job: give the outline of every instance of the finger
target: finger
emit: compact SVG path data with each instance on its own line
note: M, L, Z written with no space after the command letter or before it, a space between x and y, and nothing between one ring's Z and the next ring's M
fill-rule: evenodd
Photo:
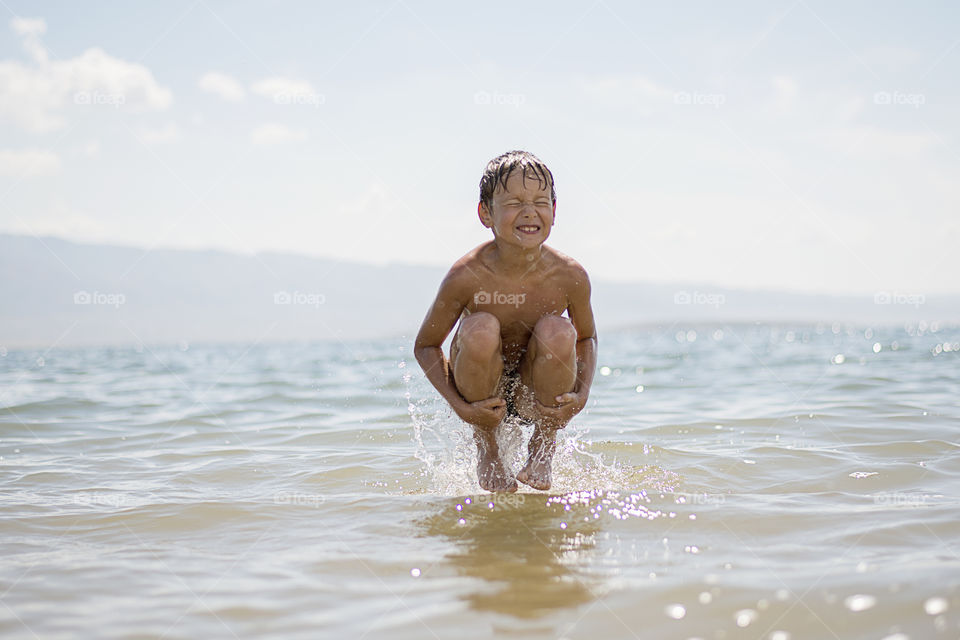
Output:
M550 418L554 418L558 417L558 412L557 408L548 406L541 403L537 400L537 405L539 413L543 416Z
M505 402L502 398L496 397L492 397L473 403L484 408L493 409L501 406L505 406Z

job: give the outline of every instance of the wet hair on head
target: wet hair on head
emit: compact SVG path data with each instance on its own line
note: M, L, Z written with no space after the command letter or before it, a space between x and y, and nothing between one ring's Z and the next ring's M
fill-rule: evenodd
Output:
M492 198L498 186L505 189L507 181L514 171L520 169L524 182L528 177L537 179L541 188L549 186L553 203L556 204L556 193L552 173L542 161L530 152L519 150L514 150L503 154L490 161L487 165L480 182L480 202L488 207L492 206Z

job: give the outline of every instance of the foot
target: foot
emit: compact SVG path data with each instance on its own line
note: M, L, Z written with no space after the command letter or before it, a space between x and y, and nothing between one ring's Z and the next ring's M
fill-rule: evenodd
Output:
M529 454L527 463L517 474L516 479L521 482L533 488L540 490L546 490L551 487L552 477L552 461L556 446L555 442L556 430L543 430L537 426L528 446Z
M479 485L485 490L492 492L516 492L518 488L516 480L507 470L500 457L496 442L478 435L475 439L478 447L478 463L477 470Z

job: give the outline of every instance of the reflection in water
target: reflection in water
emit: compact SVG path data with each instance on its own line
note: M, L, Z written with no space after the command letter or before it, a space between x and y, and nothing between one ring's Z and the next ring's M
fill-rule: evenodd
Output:
M596 537L601 523L592 517L585 521L583 507L567 511L564 505L549 500L547 495L511 494L446 500L441 511L423 521L426 534L444 536L457 543L457 550L446 558L464 575L482 579L490 587L466 596L471 608L480 611L490 611L522 618L537 618L554 610L575 607L593 600L601 594L601 582L588 573L594 551Z

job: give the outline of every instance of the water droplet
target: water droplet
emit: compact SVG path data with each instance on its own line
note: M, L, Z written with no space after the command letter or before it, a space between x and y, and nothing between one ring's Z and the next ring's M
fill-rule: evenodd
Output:
M876 603L876 599L874 596L866 594L857 594L848 597L844 600L844 604L850 611L855 612L865 611L873 607Z
M644 386L642 385L637 385L636 390L637 393L642 393L644 390Z
M843 364L845 361L845 355L841 353L836 355L832 358L831 362L835 364Z
M709 604L712 600L713 596L710 592L704 591L699 594L698 599L700 603L704 605Z
M679 604L671 604L666 607L665 611L667 616L673 619L678 620L682 619L685 615L686 611L684 606Z
M927 614L932 615L938 615L947 611L949 607L947 600L941 597L932 597L924 602L924 609Z
M744 609L735 613L735 621L738 627L744 628L748 626L757 619L757 611L750 609Z
M873 352L875 353L879 353L882 349L882 345L878 342L873 344Z
M421 574L421 570L418 568L412 568L410 571L411 576L414 577L419 577Z

